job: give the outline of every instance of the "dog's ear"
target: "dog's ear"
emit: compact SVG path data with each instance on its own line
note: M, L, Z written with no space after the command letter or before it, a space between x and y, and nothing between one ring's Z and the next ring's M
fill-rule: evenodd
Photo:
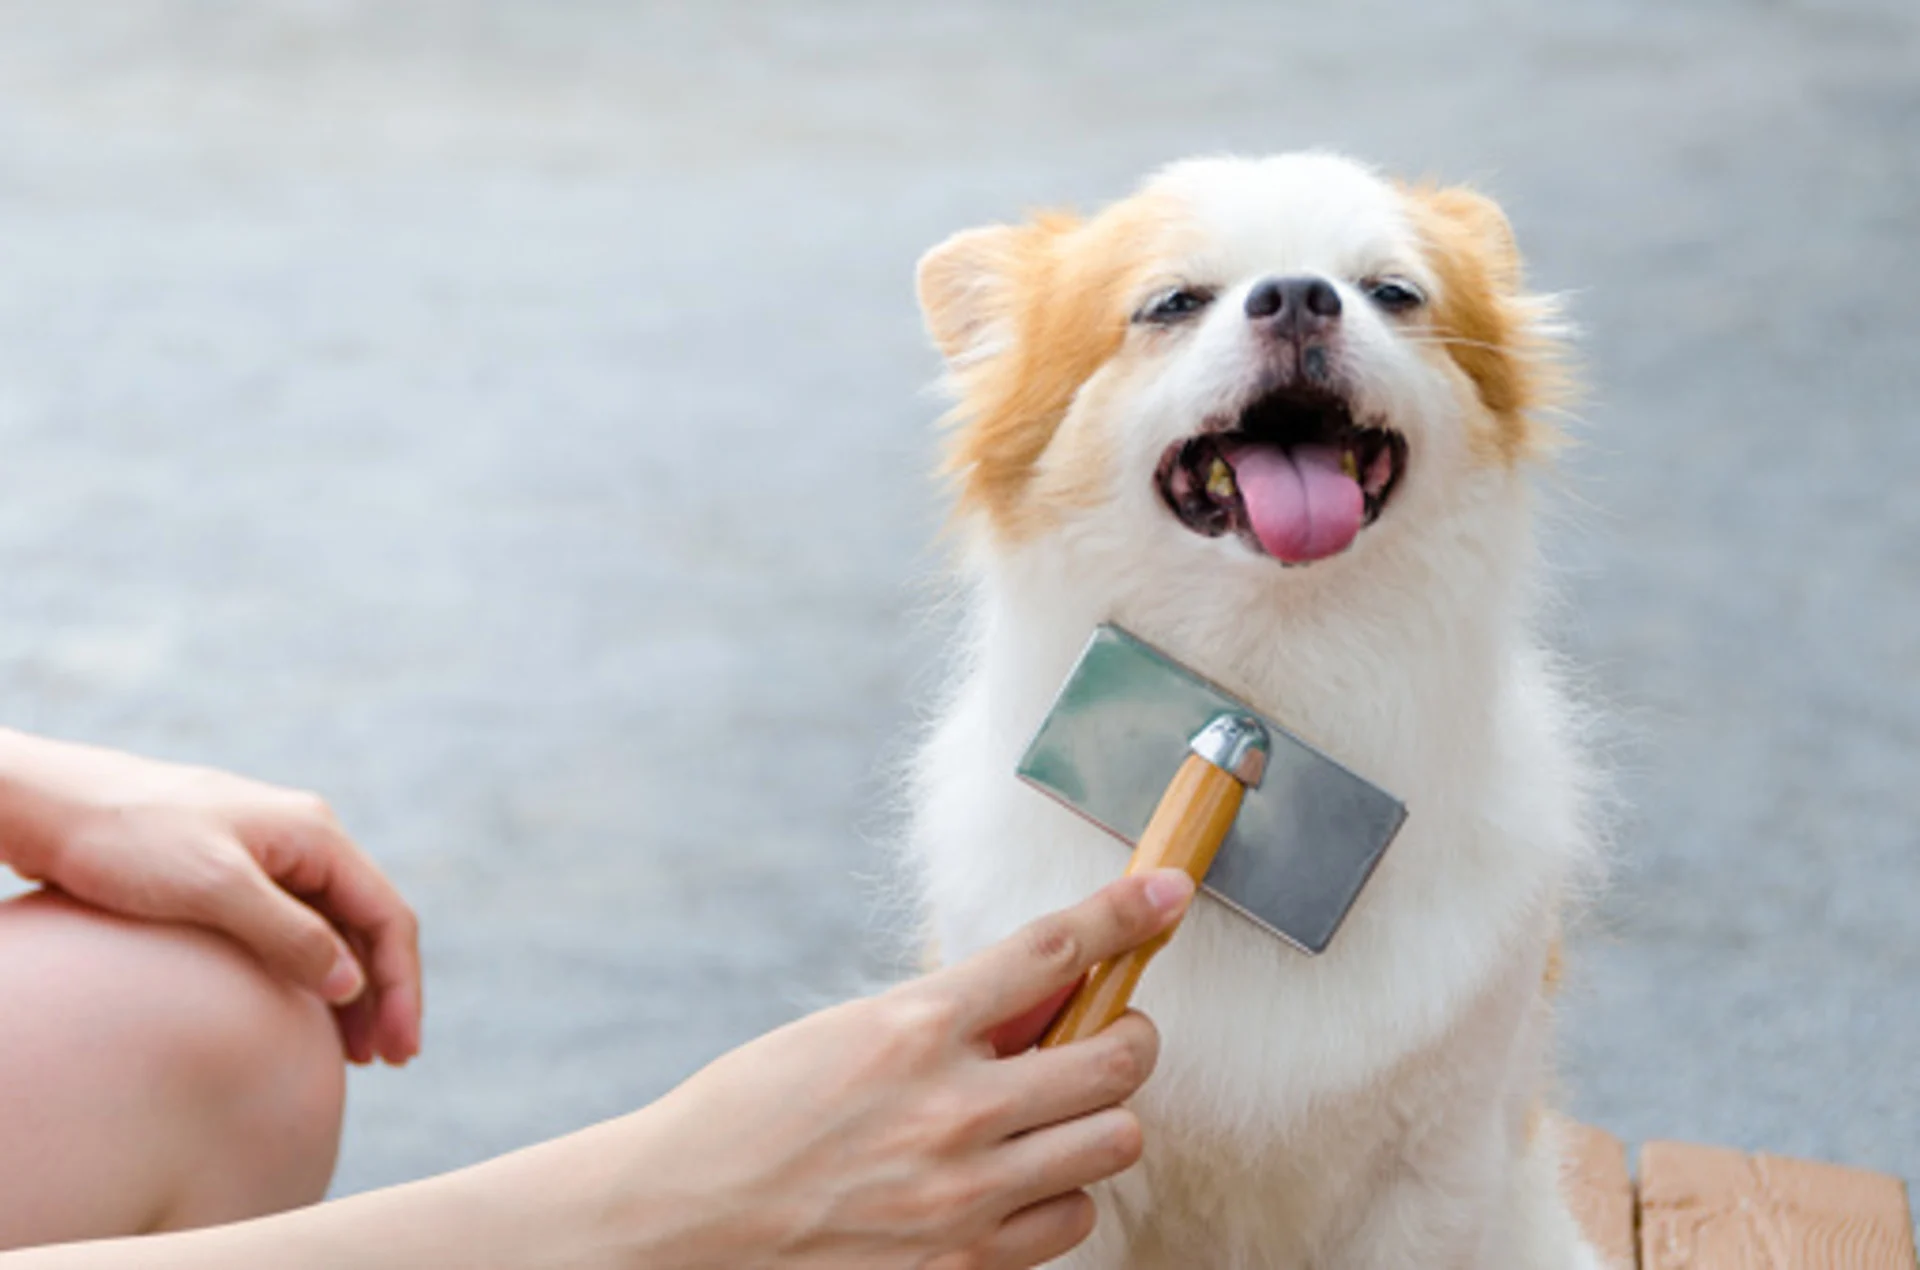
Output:
M1009 320L1015 272L1029 228L1006 225L996 225L959 232L925 253L918 262L916 278L917 295L927 329L937 348L950 363L968 360L1006 338L1003 329Z
M1489 450L1508 462L1553 448L1560 434L1539 415L1568 401L1574 388L1563 345L1555 298L1526 292L1521 258L1512 227L1496 202L1466 187L1426 185L1405 189L1408 208L1440 287L1429 318L1449 356L1472 380L1495 425L1486 432Z
M1490 198L1466 186L1428 186L1414 188L1407 192L1428 217L1428 240L1437 250L1468 259L1455 261L1478 272L1494 291L1515 296L1523 289L1521 256L1512 226L1502 209Z

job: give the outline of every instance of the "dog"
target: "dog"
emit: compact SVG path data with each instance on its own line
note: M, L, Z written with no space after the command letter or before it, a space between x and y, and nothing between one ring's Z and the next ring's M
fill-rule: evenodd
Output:
M955 401L946 448L966 611L951 687L916 758L909 853L939 957L959 959L1116 877L1125 848L1014 778L1013 767L1097 622L1119 622L1406 801L1411 817L1326 953L1308 958L1203 896L1147 974L1135 1001L1163 1033L1159 1069L1134 1103L1148 1142L1140 1164L1099 1189L1095 1232L1057 1265L1083 1270L1599 1270L1563 1198L1560 1157L1549 1115L1551 999L1565 909L1597 872L1582 717L1536 632L1540 602L1530 485L1559 438L1550 422L1568 382L1555 303L1526 291L1513 231L1498 205L1469 188L1399 183L1333 153L1180 161L1090 219L1057 214L957 233L919 260L917 294Z

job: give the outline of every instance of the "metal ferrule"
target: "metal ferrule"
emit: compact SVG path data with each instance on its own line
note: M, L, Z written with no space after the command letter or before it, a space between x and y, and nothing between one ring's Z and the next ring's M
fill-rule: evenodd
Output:
M1236 778L1247 788L1258 787L1264 777L1269 751L1269 738L1266 730L1259 720L1244 714L1223 713L1212 719L1189 743L1192 752Z

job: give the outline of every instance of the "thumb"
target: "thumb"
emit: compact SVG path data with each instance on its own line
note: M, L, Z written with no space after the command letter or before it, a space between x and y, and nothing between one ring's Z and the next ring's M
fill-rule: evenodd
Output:
M1140 945L1172 927L1182 917L1195 892L1192 880L1178 869L1157 869L1121 878L1074 907L1041 917L1014 935L937 974L960 994L970 1035L981 1035L1015 1021L1071 988L1096 963Z
M283 890L258 869L249 869L213 900L202 920L229 934L253 951L272 974L315 993L333 1006L345 1005L359 997L365 988L365 973L340 935L318 913Z

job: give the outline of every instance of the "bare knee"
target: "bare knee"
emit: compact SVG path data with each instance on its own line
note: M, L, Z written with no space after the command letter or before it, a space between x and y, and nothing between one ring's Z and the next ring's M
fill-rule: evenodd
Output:
M155 1225L169 1229L228 1221L316 1202L327 1191L336 1159L345 1101L345 1064L331 1010L311 994L270 978L250 954L220 936L185 930L173 936L193 945L179 951L197 965L203 997L185 1007L191 1027L173 1032L169 1056L187 1107L197 1108L203 1129L201 1166L185 1177Z
M75 1238L232 1220L311 1202L323 1194L332 1172L344 1102L344 1065L330 1013L317 999L272 979L242 948L211 932L119 920L55 896L38 895L0 905L0 960L14 973L0 996L0 1029L31 1041L0 1066L28 1108L21 1137L0 1150L32 1150L37 1139L51 1151L34 1212L54 1230L25 1231L43 1238ZM21 1221L0 1202L0 1246L20 1241Z

